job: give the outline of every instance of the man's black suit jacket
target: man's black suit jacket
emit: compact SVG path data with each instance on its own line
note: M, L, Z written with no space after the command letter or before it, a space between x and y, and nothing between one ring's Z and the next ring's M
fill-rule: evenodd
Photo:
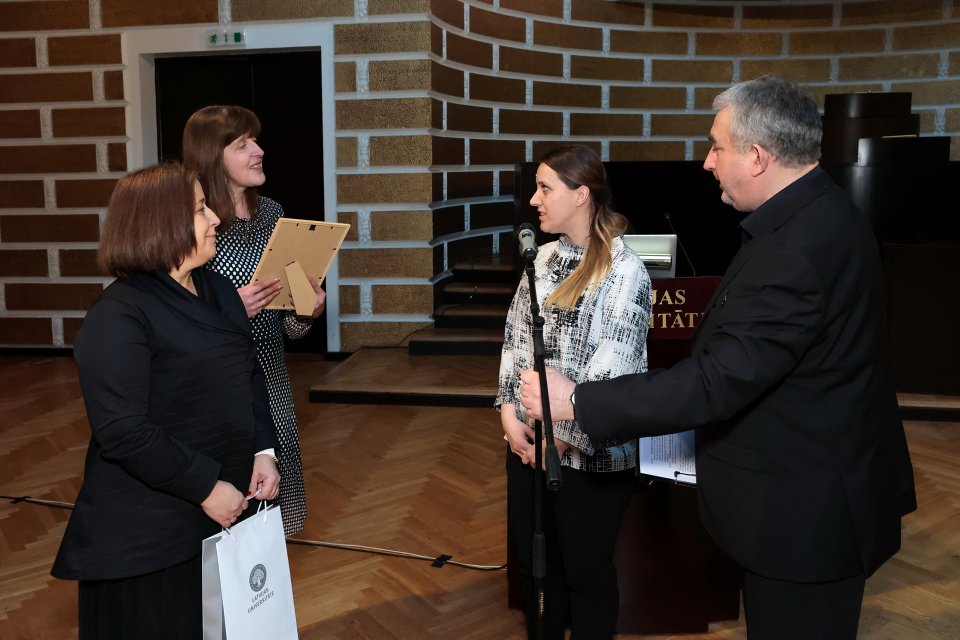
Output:
M828 581L861 573L870 574L900 548L900 517L916 508L912 469L891 376L885 361L884 297L877 246L868 222L819 166L774 196L742 222L749 239L733 260L697 328L691 356L670 369L577 385L576 410L580 425L599 448L630 438L697 428L697 482L702 522L720 546L747 570L772 578L802 582Z
M201 553L201 540L221 529L199 506L220 479L247 493L255 452L278 445L265 385L242 301L228 280L206 269L194 269L192 278L201 296L195 297L165 273L139 273L114 281L93 304L76 339L74 353L92 435L86 457L83 482L52 571L58 578L88 580L116 579L145 574L183 562Z

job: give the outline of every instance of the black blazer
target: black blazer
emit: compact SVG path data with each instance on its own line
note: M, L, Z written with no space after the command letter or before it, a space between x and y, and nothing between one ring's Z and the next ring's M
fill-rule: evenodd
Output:
M192 558L200 553L201 541L221 528L203 513L200 505L220 478L247 492L256 451L278 446L265 388L244 307L233 286L225 278L208 270L195 269L192 276L200 297L195 297L165 273L137 274L114 281L92 305L75 340L74 355L92 434L86 457L83 483L51 573L58 578L89 580L115 579L148 573Z
M695 334L692 356L670 369L578 385L576 408L581 427L599 448L629 438L697 428L697 478L701 520L720 546L748 570L768 577L803 582L826 581L873 571L900 548L900 517L916 508L912 470L892 380L885 359L884 299L878 250L870 226L845 193L818 167L763 204L742 225L753 236L734 257Z

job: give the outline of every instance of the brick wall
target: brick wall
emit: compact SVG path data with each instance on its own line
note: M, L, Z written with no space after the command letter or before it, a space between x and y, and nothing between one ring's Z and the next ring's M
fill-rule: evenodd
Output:
M704 156L712 97L730 83L774 70L805 82L822 103L823 94L853 91L911 91L924 134L953 136L952 157L960 160L960 0L764 2L613 2L586 0L232 0L229 17L236 24L281 20L330 22L334 27L337 216L354 225L339 263L340 349L395 344L430 320L434 283L460 259L511 250L513 165L535 159L550 147L570 139L592 145L608 160L691 160ZM134 0L4 0L0 10L0 346L69 346L89 303L108 281L94 266L101 215L115 180L127 169L121 37L126 30L167 25L216 24L222 10L216 0L173 0L151 3Z

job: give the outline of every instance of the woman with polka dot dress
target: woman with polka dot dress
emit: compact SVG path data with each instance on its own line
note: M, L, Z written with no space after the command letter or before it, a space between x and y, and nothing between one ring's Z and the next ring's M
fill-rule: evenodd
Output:
M310 281L319 296L311 317L297 317L293 311L263 309L279 294L280 285L277 279L251 283L253 273L278 219L285 214L280 205L271 199L258 195L257 188L264 183L263 152L256 140L261 128L258 117L248 109L237 106L209 106L196 111L188 120L183 135L183 162L200 174L209 205L221 221L217 234L217 254L206 266L230 279L241 297L250 320L260 363L266 375L271 411L280 445L278 460L281 477L279 498L286 535L302 531L306 517L306 506L300 448L290 382L284 359L283 334L295 339L304 336L325 307L325 293L315 279Z

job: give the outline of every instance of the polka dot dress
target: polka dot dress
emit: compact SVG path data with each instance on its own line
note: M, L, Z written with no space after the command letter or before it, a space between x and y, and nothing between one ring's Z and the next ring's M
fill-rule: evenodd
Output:
M299 322L292 311L264 310L251 319L252 332L257 346L258 358L265 375L272 416L275 422L280 448L278 456L281 479L279 497L285 533L290 536L302 530L307 515L300 446L289 377L284 358L283 332L292 338L301 338L310 328L310 322ZM238 218L224 231L218 230L216 256L205 266L225 276L238 288L249 283L279 217L283 216L283 211L279 204L268 198L260 197L257 212L252 221Z

